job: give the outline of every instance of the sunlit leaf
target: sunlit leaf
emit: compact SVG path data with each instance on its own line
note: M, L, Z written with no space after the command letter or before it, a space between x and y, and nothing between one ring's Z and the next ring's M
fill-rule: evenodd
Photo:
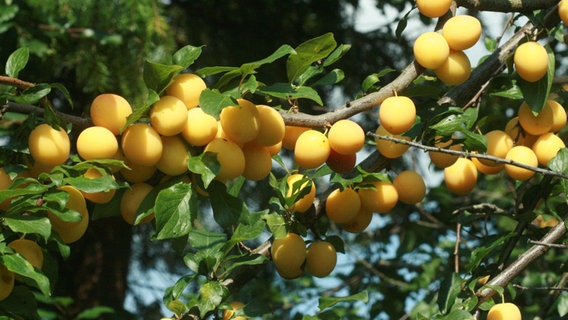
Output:
M18 78L19 72L24 69L28 62L29 58L29 50L27 47L23 47L16 50L9 56L5 67L5 71L8 76L14 78Z

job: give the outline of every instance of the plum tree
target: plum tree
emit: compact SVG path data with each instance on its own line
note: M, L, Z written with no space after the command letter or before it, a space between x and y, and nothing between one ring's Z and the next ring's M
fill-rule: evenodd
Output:
M332 125L327 135L331 149L340 154L345 155L355 154L363 148L365 141L365 134L360 125L353 121L348 119L342 119Z
M426 193L426 187L425 183L423 179L417 172L410 170L406 170L400 173L393 179L393 184L397 191L399 201L400 201L406 204L416 204L421 201L424 197Z
M186 106L183 101L176 97L172 96L162 96L152 107L149 112L150 122L152 126L160 135L167 136L171 136L176 135L182 131L186 125L188 117L188 112Z
M415 58L420 65L428 69L436 69L442 66L447 59L450 53L450 48L444 37L440 33L428 31L422 34L415 41L413 49Z
M142 123L137 123L128 127L124 132L121 138L121 147L126 159L130 162L145 166L152 166L157 164L161 158L163 149L163 145L160 136L150 125Z
M446 185L449 190L456 194L460 195L464 195L470 193L476 185L478 176L477 169L473 163L470 159L463 158L459 158L455 163L448 167L444 168L444 180Z
M28 239L21 238L12 241L7 245L21 255L33 266L38 269L42 269L44 260L44 256L41 247L35 241Z
M76 220L72 220L68 217L64 218L48 211L48 216L52 229L57 233L64 243L73 243L79 240L85 233L89 224L90 218L85 199L79 190L74 187L69 185L59 187L61 191L68 193L68 198L65 207L70 210L79 213L78 221Z
M308 169L316 168L325 163L328 158L331 151L330 148L330 144L328 139L321 131L313 130L308 130L300 134L295 144L294 151L294 160L302 167Z
M306 258L306 245L304 240L298 234L292 233L288 233L283 237L274 240L271 247L271 256L276 269L281 276L286 279L293 279L299 277L303 272L301 268Z
M428 17L433 18L439 17L445 14L450 8L452 1L450 0L416 0L416 5L420 13Z
M233 142L229 140L221 138L215 138L209 143L205 147L204 151L214 153L219 164L219 170L216 175L216 179L220 181L226 181L242 175L245 169L245 157L241 148Z
M361 209L361 199L355 190L349 187L342 190L340 189L335 189L330 193L325 202L326 213L328 218L332 221L338 223L346 223L354 219Z
M120 213L122 217L128 224L133 225L135 223L140 206L148 194L152 191L153 187L147 183L141 182L132 184L130 188L123 193L120 202ZM153 215L149 215L142 219L139 223L147 223L153 219Z
M435 69L435 73L438 78L445 83L451 85L458 85L466 81L469 77L471 73L471 64L468 57L464 52L460 51L451 50L447 59L441 66Z
M482 30L481 22L475 17L468 15L456 15L446 21L442 29L442 34L446 40L450 48L455 51L462 51L470 48L476 44L480 38Z
M190 153L186 147L183 139L178 135L174 136L161 136L161 141L163 148L161 158L156 164L156 168L167 175L176 176L184 173L188 171L187 163L190 157Z
M182 134L185 140L190 144L196 146L205 146L214 139L217 135L219 125L214 117L206 113L198 106L187 111L187 120L182 130Z
M314 201L316 193L316 187L314 182L309 180L309 178L302 174L295 173L288 176L286 180L287 186L287 192L286 194L287 198L294 198L295 200L291 208L294 211L302 213L307 211L312 205ZM304 188L309 187L310 188L308 192L304 194ZM303 196L298 196L303 193Z
M511 303L498 303L491 307L487 315L487 320L521 320L522 316L520 310L515 304Z
M358 194L361 201L361 207L372 212L382 213L386 213L392 210L398 202L399 196L397 190L390 181L377 181L379 182L374 182L368 187L358 189Z
M538 165L538 160L536 155L533 150L525 146L515 146L508 151L506 155L506 159L521 163L527 165L535 167ZM532 177L535 173L534 171L516 166L509 164L505 164L505 169L509 176L515 179L524 181Z
M390 97L384 100L381 105L379 111L379 121L382 127L391 134L402 134L411 128L415 121L416 115L416 109L414 103L410 98L402 96L393 96L395 97Z
M252 102L242 99L238 100L238 106L230 106L223 109L220 114L220 122L224 133L229 139L238 144L242 144L253 141L258 136L259 130L259 113L256 107Z
M200 97L203 90L205 90L207 86L205 82L202 78L195 74L187 73L182 73L184 74L179 74L174 77L171 84L167 88L167 93L168 95L176 97L182 101L188 109L194 108L198 106Z

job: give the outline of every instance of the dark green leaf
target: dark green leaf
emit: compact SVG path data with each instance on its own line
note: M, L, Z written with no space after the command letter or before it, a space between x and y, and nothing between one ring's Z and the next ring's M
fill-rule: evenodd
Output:
M194 63L198 59L202 52L202 46L196 47L190 45L186 45L175 52L173 56L173 63L182 67L186 69Z
M340 82L344 79L345 76L343 71L339 69L334 69L324 76L319 79L314 83L313 82L313 86L319 86L332 85L336 84Z
M148 60L145 60L144 65L143 77L147 87L152 90L160 94L164 91L169 84L173 77L178 73L184 69L184 67L177 65L169 65L152 62Z
M179 278L173 286L166 289L164 296L164 304L167 305L172 301L179 299L182 295L183 291L189 286L191 282L195 280L195 275L184 275L183 277Z
M235 101L230 97L221 93L216 89L206 89L202 91L200 96L199 103L204 112L213 116L218 120L222 109L228 106L233 106L237 105Z
M51 83L50 86L55 89L56 89L62 93L72 109L74 108L74 104L71 97L70 93L66 87L63 84L59 83Z
M224 73L232 71L239 71L240 68L238 67L217 66L216 66L212 67L208 67L202 68L196 71L195 73L202 77L204 77L221 73Z
M156 223L156 239L162 239L177 238L188 234L192 227L192 222L197 212L192 212L196 208L190 203L197 201L193 193L193 190L190 184L182 183L177 183L166 189L161 190L158 194L154 207Z
M409 10L399 21L396 28L395 33L397 39L402 39L402 34L406 28L408 24L408 19L409 15L412 11L413 10Z
M116 192L114 197L109 202L101 204L96 204L92 212L91 220L96 220L109 217L116 216L120 214L120 204L122 195L125 189L120 189L116 191Z
M214 181L209 187L209 194L215 220L218 224L224 228L227 228L236 225L242 212L248 212L247 208L242 200L228 193L224 184Z
M78 315L77 315L76 319L98 319L102 317L103 315L108 314L112 314L114 313L114 309L104 306L96 306L83 311Z
M231 272L245 266L250 266L263 264L269 261L267 257L263 255L251 255L247 254L234 259L228 259L229 261L228 263L229 265L225 271L227 273Z
M295 48L296 53L289 56L287 62L287 72L288 80L292 83L305 71L307 70L310 65L326 57L336 48L337 44L332 33L327 33L323 35L309 40L301 44Z
M555 57L554 53L549 46L546 46L549 59L547 74L539 80L535 82L528 82L518 77L517 84L522 92L524 101L528 104L531 110L536 113L539 113L548 100L551 88L554 81L555 63Z
M18 78L20 71L25 68L28 62L29 58L29 50L27 47L23 47L16 50L9 56L5 67L5 71L8 76L14 78Z
M254 223L250 224L246 224L240 223L235 230L232 236L231 241L235 243L248 240L254 239L260 236L264 230L265 224L265 220L258 219Z
M11 317L4 316L0 316L0 319L7 320L12 320L16 318L12 316L17 315L21 317L16 319L20 319L33 320L39 319L37 301L29 287L25 286L15 286L12 292L6 299L2 301L2 313L8 313L12 315Z
M499 247L503 245L506 240L516 235L512 232L499 237L490 237L496 239L492 241L487 245L479 246L472 251L469 262L466 267L466 271L470 272L479 265L484 258L493 251Z
M320 312L328 308L332 307L338 303L345 302L349 302L358 301L367 302L368 300L368 293L366 290L356 294L344 297L320 297L319 300L319 306Z
M309 99L319 104L319 105L323 105L323 102L317 91L310 87L304 86L297 87L292 85L288 83L276 83L269 86L265 86L259 87L258 91L264 94L281 99L286 100L291 100L303 98Z
M442 319L452 320L456 319L465 320L472 320L474 319L473 315L468 312L464 310L462 310L456 309L451 312L445 317Z
M269 64L287 55L295 53L295 51L291 46L287 45L281 45L277 50L267 57L263 59L248 63L244 64L240 67L242 74L246 75L248 74L252 74L253 70L254 70L265 64Z
M453 273L444 278L442 282L438 293L438 297L437 301L439 309L445 314L451 309L455 302L458 295L461 291L463 287L464 281L459 274Z
M340 44L334 51L325 58L323 65L325 67L327 67L333 64L339 60L351 49L351 45L347 44Z

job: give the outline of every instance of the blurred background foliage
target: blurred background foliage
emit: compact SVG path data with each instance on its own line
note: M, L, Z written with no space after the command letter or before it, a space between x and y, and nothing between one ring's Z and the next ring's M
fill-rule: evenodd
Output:
M72 111L61 97L52 97L60 110L75 114L85 114L92 99L103 91L124 95L134 106L141 105L146 95L142 75L143 59L159 61L184 45L205 46L195 68L220 65L235 66L265 57L284 44L295 46L310 38L332 31L338 43L352 44L352 48L338 66L345 72L346 77L339 87L322 92L328 105L338 106L362 93L361 84L367 75L389 68L400 70L412 60L412 44L416 29L396 37L398 23L412 8L413 0L374 1L381 14L375 19L384 19L374 29L361 31L356 25L361 8L360 0L292 0L288 1L216 0L3 0L0 7L0 61L5 61L11 52L22 46L30 47L31 61L19 77L30 82L60 82L67 87L76 107ZM412 151L403 161L393 162L391 169L396 172L408 167L422 172L429 178L430 196L419 207L400 205L388 216L376 217L370 229L354 236L337 229L347 244L347 253L341 260L334 277L324 282L306 276L296 281L282 281L268 266L236 294L235 299L250 302L252 308L271 313L278 319L299 319L301 312L317 310L317 297L324 295L346 295L368 290L370 294L369 303L341 304L329 312L332 319L394 319L409 313L434 311L440 275L453 273L457 221L472 221L462 234L459 256L463 265L467 264L474 249L492 243L494 230L514 230L517 219L529 225L515 249L513 257L528 247L527 240L543 234L544 230L530 224L535 212L517 213L518 204L532 197L529 186L526 193L516 194L514 184L500 177L481 178L475 191L468 196L454 197L440 184L440 173L424 164L422 151ZM185 268L169 242L151 242L148 225L131 229L116 218L95 222L89 236L73 246L73 256L62 272L64 285L59 295L72 297L75 302L69 314L96 304L109 305L117 310L119 319L158 319L164 310L160 305L163 291L185 273ZM545 286L557 283L566 261L552 251L518 281L524 285ZM480 118L488 115L487 128L502 123L505 115L518 105L517 101L500 98L483 98ZM443 89L440 83L424 78L412 88L417 92L429 94L418 100L423 107L420 115L425 119L436 113L434 103ZM519 291L516 301L535 315L543 310L539 306L553 307L558 300L530 291ZM503 214L471 216L458 209L485 202L505 210ZM258 78L268 83L286 78L284 66L280 62L262 68ZM509 258L496 252L489 252L487 261L493 262L473 271L473 278L491 273L497 264ZM256 201L253 207L264 207L270 189L251 185L247 197ZM414 10L410 15L420 30L434 27ZM365 129L375 128L377 122L371 113L359 118ZM566 209L565 203L549 202L545 213L552 214ZM505 77L488 91L500 91L511 85ZM559 42L553 42L562 56L556 57L560 62L566 53ZM394 72L384 77L383 84L398 73ZM315 107L311 112L323 112Z

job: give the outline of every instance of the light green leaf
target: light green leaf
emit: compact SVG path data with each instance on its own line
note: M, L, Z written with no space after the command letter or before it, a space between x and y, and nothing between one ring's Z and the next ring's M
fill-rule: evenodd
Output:
M280 215L276 213L269 213L271 214L266 214L262 217L266 222L267 225L274 236L275 239L281 238L285 236L287 232L286 223L282 215Z
M51 295L51 290L49 278L39 271L36 271L32 265L24 258L20 255L16 254L5 254L0 257L0 263L6 266L7 269L27 279L45 295Z
M262 233L266 224L264 220L258 219L254 223L250 224L246 224L240 223L235 230L232 236L231 241L237 243L243 241L254 239L260 236Z
M40 235L43 239L47 241L51 233L51 223L47 217L18 215L20 216L4 217L4 222L6 226L15 232L26 234L36 234Z
M209 281L201 286L199 290L199 296L198 305L200 312L201 318L204 318L207 313L211 311L216 309L222 302L225 297L229 294L228 289L217 281Z
M344 302L351 302L358 301L367 302L368 300L368 293L366 290L356 294L344 297L320 297L319 301L319 305L320 313L326 309L330 308L339 303Z
M52 88L49 84L41 83L43 84L38 84L24 90L21 95L15 96L10 96L9 99L14 102L26 104L35 104L39 102L39 101L50 93Z
M209 184L213 181L220 168L219 162L217 160L217 154L210 152L205 152L197 156L189 157L188 164L189 171L197 174L201 177L203 184L204 188L208 188Z
M16 50L9 56L5 67L5 71L8 76L14 78L18 78L19 72L24 69L28 62L29 58L29 50L27 47L23 47Z

